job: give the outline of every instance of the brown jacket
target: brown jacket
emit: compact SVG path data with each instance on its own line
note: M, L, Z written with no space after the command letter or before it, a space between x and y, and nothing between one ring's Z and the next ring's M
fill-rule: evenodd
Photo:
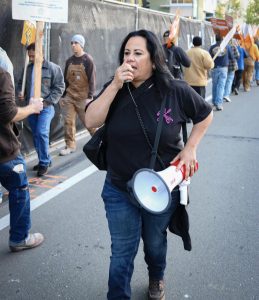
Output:
M15 158L20 152L20 144L17 137L18 135L18 131L15 125L12 120L17 113L17 107L15 102L14 89L11 78L10 74L4 70L0 66L0 163L6 162L11 160Z
M207 86L208 70L212 69L214 66L214 62L210 55L208 51L205 50L200 47L193 47L187 51L187 55L188 55L191 61L191 65L190 67L185 69L184 76L185 81L190 85L193 86Z

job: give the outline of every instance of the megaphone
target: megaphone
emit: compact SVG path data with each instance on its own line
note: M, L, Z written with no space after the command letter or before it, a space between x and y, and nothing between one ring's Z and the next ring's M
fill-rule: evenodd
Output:
M185 171L185 164L181 169L177 171L176 168L179 162L179 160L174 163L164 170L157 172L147 168L143 168L137 171L134 175L130 182L130 185L133 192L134 196L137 201L139 205L148 211L154 214L160 214L166 211L170 207L171 203L171 192L175 187L183 182L182 186L180 185L181 204L187 205L187 186L189 183L189 181L184 181ZM196 171L198 168L198 164L196 161Z

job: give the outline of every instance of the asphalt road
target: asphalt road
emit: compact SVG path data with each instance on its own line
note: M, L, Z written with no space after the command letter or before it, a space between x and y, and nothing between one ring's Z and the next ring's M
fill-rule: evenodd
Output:
M188 209L191 226L190 230L193 247L191 252L184 251L181 239L168 233L168 252L166 276L166 299L229 300L246 300L259 299L259 238L258 234L259 216L258 204L259 194L258 188L259 182L259 87L253 87L250 93L240 92L239 96L232 96L232 102L224 104L224 112L215 112L214 120L198 150L199 170L192 180L191 189L191 203ZM32 200L32 231L41 231L46 239L42 246L32 250L13 254L8 251L8 229L5 225L8 212L7 201L0 205L0 300L31 299L82 299L97 300L106 299L110 243L103 203L100 195L105 174L94 169L81 151L82 146L88 137L82 135L78 143L78 151L67 157L58 157L58 150L63 145L52 146L53 165L48 175L39 180L31 170L35 162L28 158L28 174L30 179ZM148 279L141 243L135 263L135 269L132 281L132 300L146 300Z

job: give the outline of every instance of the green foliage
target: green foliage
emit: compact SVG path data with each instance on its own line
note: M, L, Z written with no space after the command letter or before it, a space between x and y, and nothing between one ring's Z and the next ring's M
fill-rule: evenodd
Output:
M259 25L259 0L250 0L246 11L246 23L251 24Z
M229 2L228 0L227 13L227 14L231 16L235 19L239 18L239 16L240 18L242 14L241 11L241 7L240 0L230 0Z
M216 18L224 19L225 17L225 4L220 2L218 2L216 7L215 14Z

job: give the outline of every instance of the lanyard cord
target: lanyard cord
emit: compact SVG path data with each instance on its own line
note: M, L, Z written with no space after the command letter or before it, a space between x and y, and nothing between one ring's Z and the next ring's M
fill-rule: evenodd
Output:
M127 83L127 87L132 100L134 104L136 113L141 127L147 142L151 150L151 154L150 169L154 169L155 162L157 157L163 169L165 169L165 166L161 158L157 152L160 137L162 128L163 113L164 111L166 101L166 97L164 97L160 110L159 121L156 133L155 141L153 147L152 145L149 138L147 133L142 119L137 105L135 100L131 92L129 85L129 83ZM153 84L148 87L148 89L152 87L154 85Z

